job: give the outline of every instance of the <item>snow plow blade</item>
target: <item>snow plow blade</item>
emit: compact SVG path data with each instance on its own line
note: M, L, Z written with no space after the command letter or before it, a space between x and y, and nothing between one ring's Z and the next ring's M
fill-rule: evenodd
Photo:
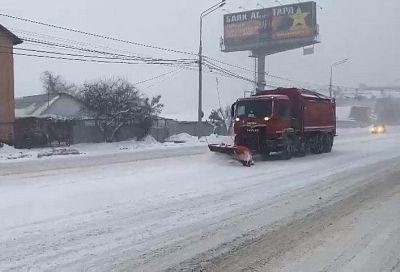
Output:
M219 145L215 144L212 144L208 145L210 151L220 153L231 155L234 155L235 153L235 147L230 145L221 144Z
M249 167L254 164L254 162L250 151L247 147L241 146L235 146L223 144L212 144L208 145L210 151L214 152L219 153L230 155L235 159L241 162L244 166L248 166Z

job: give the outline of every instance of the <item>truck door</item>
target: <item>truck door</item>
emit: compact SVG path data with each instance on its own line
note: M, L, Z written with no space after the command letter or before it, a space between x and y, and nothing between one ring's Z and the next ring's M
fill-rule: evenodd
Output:
M292 127L290 104L288 100L276 100L274 104L274 110L275 116L277 120L277 124L280 128L278 129L284 130L284 129Z

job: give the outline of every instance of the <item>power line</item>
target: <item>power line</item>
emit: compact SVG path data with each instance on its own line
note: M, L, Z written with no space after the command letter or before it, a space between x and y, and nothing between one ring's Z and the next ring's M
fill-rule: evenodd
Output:
M22 38L25 43L26 39L35 39L45 41L51 41L55 43L72 44L76 45L77 46L82 46L94 48L100 48L114 51L118 49L102 46L91 44L87 42L77 41L78 40L67 39L59 37L41 33L29 31L26 30L13 28L11 26L10 30L11 30L19 36L27 37L29 38ZM137 55L139 56L137 57L143 57L141 56Z
M0 52L0 54L11 54L19 56L33 57L40 58L50 59L61 60L73 61L88 62L100 63L115 64L128 64L132 65L143 64L157 64L168 65L168 63L147 63L139 62L119 61L98 60L94 59L85 59L79 58L65 57L57 56L59 57L46 55L30 54L20 53L12 52L14 53L6 52Z
M115 56L119 56L129 58L129 59L134 58L135 60L140 59L144 61L165 61L188 62L192 63L196 59L170 59L156 58L146 57L140 56L134 53L113 48L95 45L73 40L60 38L58 37L47 35L29 31L17 29L13 29L13 31L20 32L37 38L27 38L23 37L25 42L31 43L42 46L49 47L59 47L65 49L77 51L84 51L92 53L97 53L110 55ZM83 46L87 46L100 48L110 50L112 50L112 52L101 51L82 47ZM57 42L40 39L36 37L43 37L52 39L57 41ZM64 44L66 42L75 44L81 46L79 47L68 44ZM122 54L118 54L114 52L122 52L127 53L130 55ZM64 43L60 43L59 41L65 42Z
M268 77L285 81L295 83L300 83L308 85L314 85L325 86L323 85L307 82L299 81L300 80L291 79L280 76L275 75L265 72L264 74ZM255 73L255 71L244 67L228 63L217 59L204 56L204 58L214 61L218 63L223 64L227 66L243 70L253 74Z
M71 28L46 23L35 20L20 17L14 16L8 14L0 13L0 17L1 16L8 18L25 22L31 23L48 27L57 29L71 32L85 35L103 39L134 45L153 49L159 50L176 53L190 55L197 55L197 54L189 52L178 50L167 48L151 45L140 43L107 36L99 34L92 33Z
M113 57L108 57L92 55L74 54L43 50L23 48L14 48L17 50L27 51L45 54L57 54L57 57L48 55L30 54L14 53L15 55L31 57L44 58L54 59L59 60L64 60L86 62L108 63L115 64L140 64L140 62L134 62L128 61L132 59L126 58L123 54L123 58ZM213 69L212 73L221 75L226 77L230 77L243 80L250 82L254 82L252 80L241 75L236 74L228 70L221 68L223 67L211 66L209 65L211 69ZM170 66L179 64L181 66L185 66L182 68L188 69L190 64L195 64L195 60L191 60L189 59L182 63L156 62L148 62L145 64L157 64L166 65ZM83 50L93 52L100 53L96 50L92 50L84 49ZM78 49L82 51L82 48L67 46L69 48ZM54 43L46 43L46 45L53 44ZM114 55L111 53L105 52L110 55ZM138 61L138 58L134 58L135 61ZM103 60L98 60L98 58L105 59ZM159 76L162 77L164 74ZM171 72L166 73L170 74ZM219 73L215 72L218 71Z
M169 63L163 63L162 61L186 62L186 66L188 64L187 60L171 60L147 58L136 56L130 56L96 50L81 48L65 45L54 43L56 42L41 41L37 39L25 39L28 41L35 43L44 45L61 47L65 49L76 50L82 50L96 53L100 53L110 55L116 55L124 58L123 61L112 61L114 62L107 61L85 60L73 58L61 57L60 58L54 57L48 57L54 59L80 61L86 61L104 63L136 64L140 63L132 63L125 60L136 60L158 62L149 64L172 65ZM87 32L65 27L58 26L28 19L0 13L0 16L45 26L95 37L114 41L142 46L159 50L191 55L196 55L196 54L188 52L172 49L149 45L139 43L101 35ZM218 65L218 70L225 74L250 82L254 83L254 80L236 74L219 66ZM204 57L219 63L222 64L249 72L253 74L253 70L247 68L221 61L220 60L204 56ZM279 76L268 74L270 73L264 73L269 77L290 82L298 82L309 85L317 85L317 84L295 80ZM117 60L121 58L110 58L94 56L90 56L67 54L63 54L75 57L91 57L105 59ZM15 55L25 56L45 58L46 56L30 54L17 54ZM53 54L61 55L61 53L50 52ZM38 33L30 32L30 34L39 35ZM192 64L194 60L192 59L189 64ZM78 44L82 44L82 43L74 41ZM51 36L45 35L48 37L53 37ZM273 84L268 86L274 86Z
M126 61L138 60L142 61L143 60L137 59L123 58L115 56L115 57L100 56L92 55L75 54L69 53L64 53L52 51L41 50L24 48L16 48L13 50L16 50L40 53L48 54L52 54L66 56L76 57L91 58L95 58L111 60L128 60ZM166 60L155 60L151 61L143 61L144 63L151 64L163 64L161 65L168 64L173 64L173 62L177 62L178 61ZM192 62L182 63L183 64L188 64L195 63L193 60ZM0 46L0 47L4 47L2 46Z
M179 69L175 70L176 71L163 79L151 85L147 86L143 88L141 88L141 90L145 90L153 87L161 83L174 78L175 77L185 69L188 70L192 70L192 68L183 68Z
M72 50L77 51L82 51L107 55L124 57L130 59L140 60L147 61L177 61L175 62L184 61L194 61L194 59L169 59L151 58L147 58L135 56L121 54L103 51L96 50L80 47L69 45L47 41L35 39L24 39L24 41L28 41L28 42L40 45L44 45L50 47L54 47Z
M26 39L29 43L37 44L40 46L44 45L48 47L55 48L59 48L71 50L76 51L83 51L87 53L93 54L93 53L105 55L109 57L90 55L74 54L68 53L34 49L15 47L15 50L21 50L47 54L53 54L71 57L88 58L96 58L112 60L135 61L141 61L146 63L144 64L154 64L171 66L172 65L176 66L189 65L194 64L196 60L194 59L173 59L151 58L146 58L135 56L126 55L109 52L90 49L57 43L50 41L46 41L34 39ZM68 60L68 58L61 58L65 60ZM57 59L56 57L52 59ZM27 54L23 54L26 56Z
M135 53L130 52L108 47L95 45L78 41L68 39L64 39L57 37L52 36L23 30L17 30L15 31L20 32L26 35L32 36L36 38L28 37L30 38L21 37L25 42L37 44L41 46L52 47L59 47L65 49L92 52L110 55L115 55L138 59L154 60L158 60L161 58L154 58L141 56ZM87 46L92 48L101 48L104 50L111 50L112 52L103 51L91 49L88 49ZM48 39L46 40L37 38L40 37L44 37ZM118 54L115 52L122 52L125 54ZM178 59L181 60L188 60L186 59ZM55 39L57 41L51 41ZM71 45L71 43L76 45ZM50 37L50 41L48 40ZM65 43L61 43L61 41ZM130 55L126 55L126 53ZM86 46L86 47L81 46Z
M104 39L123 43L132 44L138 46L146 47L148 48L171 52L189 55L197 56L197 54L185 51L178 50L156 46L135 42L107 36L99 34L92 33L71 28L46 23L30 19L14 16L8 14L0 13L0 16L6 17L12 19L40 25L57 29L76 33ZM251 70L237 65L230 64L216 59L214 59L206 56L202 56L204 57L222 64L232 67L244 70L253 73L255 72ZM296 82L305 84L310 85L317 85L313 83L303 82L283 77L272 75L268 73L264 73L269 77L270 77L290 82Z
M204 57L219 63L222 64L235 68L240 69L253 74L254 72L253 70L240 66L231 64L223 61L205 56L202 57ZM265 73L266 76L277 79L281 80L296 83L294 82L310 85L315 85L317 84L306 82L304 82L287 78L279 76L268 74L270 73ZM37 43L41 43L53 46L58 46L72 49L72 47L63 45L57 44L53 42L48 43L44 42L40 42L37 40L30 39L32 40L29 41ZM32 32L27 32L36 36L40 35L40 34ZM86 51L91 51L99 53L101 53L97 50L87 50L86 48ZM113 53L105 52L101 52L104 53L114 55ZM82 44L82 43L74 41L71 41L78 44ZM48 37L57 38L55 37L50 36L46 35L42 35ZM117 54L123 56L130 57L132 56L128 56L119 54ZM133 57L137 59L141 57L135 56L136 57ZM0 16L3 15L0 12ZM73 49L77 49L76 47ZM79 49L82 50L82 48ZM98 34L93 34L96 35Z
M43 39L56 41L55 43L65 43L94 48L100 48L103 50L110 50L113 52L120 52L127 53L134 56L139 58L143 58L144 57L138 54L126 51L105 46L101 45L101 46L79 41L68 39L58 37L45 34L43 34L35 32L23 30L20 29L10 28L13 32L20 33L24 35L29 35L27 36L33 37L37 39L41 38Z
M184 68L179 68L172 71L169 71L169 72L161 74L157 76L144 80L134 83L134 85L139 85L147 82L152 81L154 80L165 76L176 72L183 69Z
M205 60L205 65L212 69L214 69L219 71L227 75L229 75L233 77L241 79L249 82L254 83L254 80L243 76L235 73L217 65L209 61ZM272 87L276 87L278 86L272 85L268 85L267 86Z
M13 49L19 51L24 51L40 53L51 54L66 56L78 57L91 58L89 57L96 58L112 60L133 60L127 58L123 59L120 57L108 57L104 56L88 55L80 54L66 53L51 51L42 50L34 49L22 48L18 47ZM4 46L0 46L0 47L4 48Z

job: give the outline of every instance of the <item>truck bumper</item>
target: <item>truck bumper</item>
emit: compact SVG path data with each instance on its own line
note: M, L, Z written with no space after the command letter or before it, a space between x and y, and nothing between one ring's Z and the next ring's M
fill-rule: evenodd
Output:
M252 153L257 154L267 154L271 152L277 152L282 151L284 146L283 139L282 137L271 138L263 137L258 137L258 135L245 135L247 136L242 136L238 137L238 135L235 140L236 145L244 146L248 148Z

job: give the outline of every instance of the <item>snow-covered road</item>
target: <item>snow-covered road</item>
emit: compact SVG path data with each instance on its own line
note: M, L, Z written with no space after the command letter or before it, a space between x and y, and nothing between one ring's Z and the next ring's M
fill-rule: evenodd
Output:
M241 167L238 163L208 152L204 146L146 150L141 152L7 163L0 164L0 271L125 271L200 270L232 271L236 270L285 271L367 271L379 267L399 269L400 213L400 148L400 128L391 128L386 135L371 135L364 129L341 130L332 153L298 158L288 161L260 161L250 168Z

